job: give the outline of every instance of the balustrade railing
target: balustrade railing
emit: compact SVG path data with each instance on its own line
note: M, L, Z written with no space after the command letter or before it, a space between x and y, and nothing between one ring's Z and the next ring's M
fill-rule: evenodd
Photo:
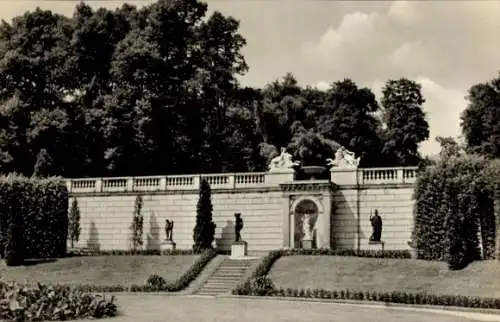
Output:
M205 179L210 185L212 189L233 189L257 187L262 187L276 185L276 181L266 180L267 177L273 175L272 173L259 172L257 173L240 173L218 174L186 175L155 176L145 177L122 177L100 178L88 178L66 179L68 190L72 193L90 193L113 192L158 191L189 190L197 190L202 180ZM416 181L417 168L382 168L356 169L352 170L353 176L359 175L358 184L412 184Z

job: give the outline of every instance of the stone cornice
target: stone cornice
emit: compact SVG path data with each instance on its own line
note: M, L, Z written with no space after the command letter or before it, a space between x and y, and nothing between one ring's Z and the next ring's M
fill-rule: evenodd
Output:
M321 191L321 192L325 191L332 192L336 190L337 185L328 181L306 181L302 182L298 181L299 182L280 184L281 191L286 192L317 192Z
M70 197L74 196L79 197L91 197L98 196L102 197L111 196L133 196L140 195L144 196L165 195L199 195L199 190L191 189L189 190L176 190L154 191L133 191L111 192L69 192ZM253 187L233 189L225 189L221 188L217 189L212 189L212 195L215 195L223 193L229 194L252 193L280 192L282 190L277 185L272 187Z

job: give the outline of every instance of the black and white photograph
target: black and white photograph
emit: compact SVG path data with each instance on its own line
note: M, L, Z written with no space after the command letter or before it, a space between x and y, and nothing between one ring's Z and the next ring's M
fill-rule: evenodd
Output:
M308 0L0 0L0 321L233 322L499 322L500 315L500 0L416 0L412 1Z

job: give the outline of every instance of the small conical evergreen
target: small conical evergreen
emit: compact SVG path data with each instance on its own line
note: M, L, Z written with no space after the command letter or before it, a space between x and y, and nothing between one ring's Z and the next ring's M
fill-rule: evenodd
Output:
M143 204L142 198L139 194L136 198L134 209L133 219L132 223L130 227L131 233L131 239L130 237L131 245L131 250L135 251L139 250L143 244L143 224L144 220L143 216L141 212Z
M216 225L212 222L212 215L213 207L211 199L211 190L207 180L202 180L199 193L199 200L197 206L196 224L194 228L193 235L194 244L192 249L196 252L200 252L207 249L211 249L214 238Z
M72 204L69 215L69 219L68 236L71 242L71 248L75 247L74 246L74 242L78 242L81 230L80 225L80 212L78 204L77 198L74 198Z

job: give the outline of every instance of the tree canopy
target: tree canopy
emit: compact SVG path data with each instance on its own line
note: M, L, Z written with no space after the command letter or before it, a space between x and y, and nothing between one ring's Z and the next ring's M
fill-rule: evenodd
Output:
M357 85L352 79L334 80L326 90L300 85L297 79L289 73L261 88L243 86L237 81L249 68L242 53L246 41L240 33L238 19L216 12L209 15L207 4L198 0L161 0L139 9L127 4L113 10L101 8L95 9L84 3L76 6L72 17L65 17L40 8L0 24L0 170L5 173L13 171L27 175L60 175L66 177L88 177L223 172L264 171L269 160L284 146L305 165L322 164L341 145L361 156L361 167L418 165L422 159L418 152L419 144L429 137L429 128L423 108L425 102L419 83L406 79L387 80L379 103L371 89ZM471 104L463 117L468 147L498 156L498 108L500 80L470 89Z

